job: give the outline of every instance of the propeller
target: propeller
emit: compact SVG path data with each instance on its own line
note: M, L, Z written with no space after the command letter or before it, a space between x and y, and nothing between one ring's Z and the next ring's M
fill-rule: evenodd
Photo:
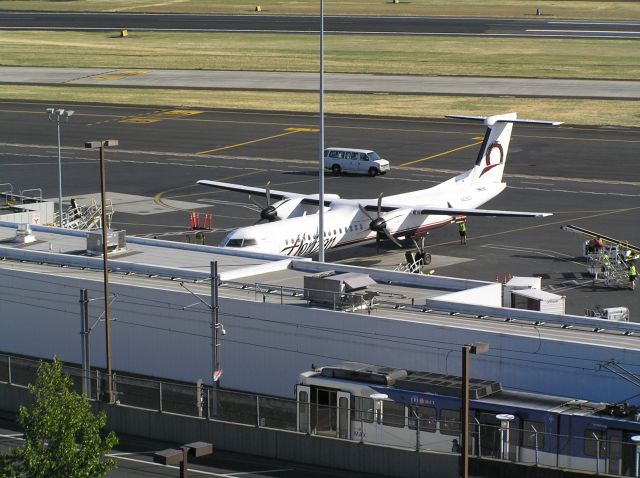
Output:
M383 194L382 192L378 197L377 208L377 216L374 218L370 215L362 205L358 204L359 209L370 219L369 229L376 232L376 251L379 252L379 246L380 240L383 234L394 243L400 247L403 245L394 237L391 234L388 230L386 220L381 215L381 206Z
M265 221L272 222L280 219L277 215L277 208L271 204L270 186L271 182L269 180L265 187L266 193L266 200L268 206L264 207L256 201L249 194L249 199L256 207L260 209L260 218L256 224Z

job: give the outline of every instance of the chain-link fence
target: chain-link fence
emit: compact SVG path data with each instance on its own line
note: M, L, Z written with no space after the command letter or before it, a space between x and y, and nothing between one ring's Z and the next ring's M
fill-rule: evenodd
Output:
M422 411L418 413L412 408L393 402L385 402L384 410L363 408L357 397L339 404L298 403L294 400L219 389L199 383L193 384L164 381L113 373L113 387L117 405L275 429L293 431L326 437L409 449L424 452L434 451L460 454L462 441L459 411L441 410L440 416ZM617 430L584 428L572 436L553 433L545 429L544 422L523 420L507 423L496 420L495 415L476 413L469 425L468 447L470 456L620 476L635 476L637 447L631 439L632 434ZM0 355L0 382L24 387L35 382L40 361L18 356ZM92 370L85 383L89 397L94 400L103 400L107 374L100 370ZM82 394L83 371L78 367L64 366L63 371L72 377L75 391Z

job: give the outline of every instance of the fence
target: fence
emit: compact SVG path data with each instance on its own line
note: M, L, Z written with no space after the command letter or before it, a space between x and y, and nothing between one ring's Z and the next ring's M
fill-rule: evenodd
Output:
M307 430L312 435L425 452L429 451L460 453L460 423L458 414L447 417L423 416L413 413L412 408L402 408L390 401L383 414L373 410L354 409L353 397L349 408L314 403L298 407L296 400L225 390L219 390L206 385L169 382L143 377L125 376L114 372L113 383L117 405L272 429L290 431ZM471 420L469 432L469 456L518 463L617 476L637 476L635 471L637 450L629 435L621 434L613 435L606 430L585 429L581 436L562 435L545 430L545 424L523 420L519 428L497 423L495 417L485 414ZM40 361L24 357L0 354L0 382L23 387L35 382ZM92 370L89 397L93 400L102 399L106 374L100 370ZM82 369L65 364L63 371L71 376L76 392L81 393Z

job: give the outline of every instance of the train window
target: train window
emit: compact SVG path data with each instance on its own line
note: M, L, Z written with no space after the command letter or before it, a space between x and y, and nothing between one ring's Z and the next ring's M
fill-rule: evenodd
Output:
M539 449L544 448L544 423L542 422L525 420L523 422L523 436L522 447L529 448L536 449L536 431L537 433L537 448Z
M352 407L355 411L353 420L357 421L362 422L372 423L374 419L374 409L373 399L364 397L353 397L353 403Z
M436 416L436 410L434 407L414 406L409 412L409 428L416 430L418 420L419 418L419 426L421 431L434 432L436 431L436 425L437 421Z
M587 456L597 456L597 451L596 444L599 443L599 453L601 458L604 458L606 455L606 440L605 431L601 430L591 429L585 429L584 434L584 454Z
M458 411L442 409L441 412L441 417L440 430L441 434L447 435L458 436L460 433L460 412Z
M399 403L388 401L384 401L383 406L383 425L397 427L405 427L405 408L403 403Z

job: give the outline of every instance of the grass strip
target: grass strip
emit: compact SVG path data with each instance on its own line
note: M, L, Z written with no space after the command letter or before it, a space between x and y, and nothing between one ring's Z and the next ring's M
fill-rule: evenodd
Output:
M640 101L616 100L481 97L467 96L390 95L372 94L332 94L325 95L325 110L327 114L338 114L424 118L440 118L446 114L489 115L516 111L520 117L548 119L579 125L594 125L640 127ZM99 88L63 86L24 86L0 85L0 98L6 100L28 100L50 102L54 100L61 106L65 104L74 105L74 109L81 113L81 104L92 103L105 103L123 105L141 105L157 107L180 108L228 109L314 113L318 112L318 93L189 90L173 89Z
M634 1L553 0L485 0L481 2L474 0L400 0L396 3L391 0L325 0L325 15L379 15L493 17L535 18L608 19L631 20L640 18L640 2ZM72 11L116 12L148 12L256 14L261 15L277 14L282 15L319 15L319 0L218 0L214 2L207 0L21 0L3 0L0 4L1 10ZM254 12L259 4L262 12Z
M334 36L328 35L325 48L325 67L327 72L362 73L401 75L563 78L614 79L640 80L640 56L638 52L638 42L630 40L610 40L520 39L415 37L411 36ZM121 68L284 71L318 72L318 40L316 35L302 34L174 33L150 32L132 32L129 37L120 38L112 33L71 32L1 31L0 36L0 64L8 66L89 67Z

